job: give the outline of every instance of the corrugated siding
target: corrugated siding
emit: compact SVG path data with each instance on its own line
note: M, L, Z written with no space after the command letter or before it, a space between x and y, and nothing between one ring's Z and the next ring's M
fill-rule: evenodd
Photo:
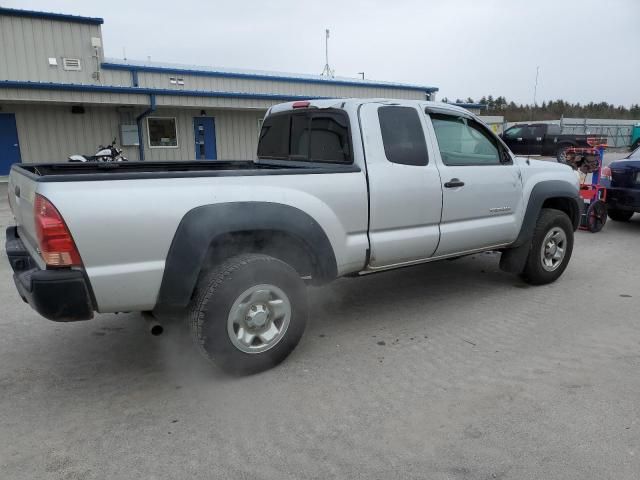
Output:
M246 109L256 109L265 110L274 105L283 102L279 100L264 100L258 99L236 98L197 97L167 96L157 96L157 105L162 106L205 108L223 108Z
M55 162L66 161L69 154L94 154L98 145L108 143L115 137L119 139L119 116L115 108L101 107L85 107L85 114L72 114L70 106L16 105L3 105L3 112L15 112L22 160L26 163L41 162ZM125 150L127 155L136 155L136 148L129 148Z
M264 117L264 112L254 112L226 111L221 113L216 119L216 133L218 149L218 157L221 159L243 159L252 160L256 158L257 145L259 132L258 127L258 121Z
M149 96L144 94L114 93L102 93L86 91L74 92L76 91L44 90L21 89L11 88L0 88L0 101L14 101L37 102L87 104L126 105L149 105Z
M4 16L0 15L0 79L9 80L24 80L67 83L98 84L97 80L92 77L96 64L96 59L92 57L91 37L101 37L101 31L98 25L83 24L35 18ZM65 71L62 67L62 57L81 58L82 71ZM57 57L58 67L51 67L48 63L48 57Z
M259 80L236 78L226 78L191 75L181 75L166 73L138 72L139 85L143 87L182 90L219 91L276 94L346 98L350 97L363 98L378 98L382 97L425 100L425 91L407 90L401 88L346 86L329 83L321 84L302 82ZM169 77L178 77L184 80L184 86L178 86L170 84Z
M22 159L24 163L45 162L65 162L70 154L94 154L98 145L108 143L115 137L120 142L119 130L120 114L114 107L85 106L85 114L71 114L71 106L56 106L15 104L3 106L3 113L15 113ZM221 159L249 160L255 158L258 135L258 120L263 118L265 110L244 111L222 110L207 110L206 115L215 118L217 157ZM199 109L171 109L161 108L151 116L176 118L176 122L179 144L177 148L149 148L148 143L148 134L147 123L143 120L143 132L145 147L145 159L149 161L178 161L195 159L193 119L201 114ZM125 155L131 160L138 160L138 147L124 147ZM135 108L130 115L135 116L143 111Z
M127 71L118 70L114 70L102 69L101 74L102 84L106 85L115 86L126 86L128 87L133 86L131 73Z

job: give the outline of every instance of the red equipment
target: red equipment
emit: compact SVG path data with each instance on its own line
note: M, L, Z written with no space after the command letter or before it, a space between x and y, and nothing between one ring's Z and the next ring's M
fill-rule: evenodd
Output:
M583 212L579 228L583 230L588 230L594 233L599 232L605 225L607 218L606 199L607 191L604 186L599 185L599 181L602 173L602 166L606 144L600 144L592 147L584 148L572 147L567 150L567 164L579 172L581 177L580 186L580 195L585 203L585 211ZM591 182L587 184L587 178L591 173Z

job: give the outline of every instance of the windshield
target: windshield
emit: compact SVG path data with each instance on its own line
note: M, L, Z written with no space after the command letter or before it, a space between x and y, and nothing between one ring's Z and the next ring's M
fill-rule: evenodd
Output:
M635 149L627 158L636 160L640 160L640 147L639 147Z

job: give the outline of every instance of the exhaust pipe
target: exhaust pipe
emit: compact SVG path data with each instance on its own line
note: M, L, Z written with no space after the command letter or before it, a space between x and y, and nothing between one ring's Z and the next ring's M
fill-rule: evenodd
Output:
M147 327L152 336L160 336L164 332L164 328L162 324L154 317L152 313L148 312L143 312L142 315L147 324Z

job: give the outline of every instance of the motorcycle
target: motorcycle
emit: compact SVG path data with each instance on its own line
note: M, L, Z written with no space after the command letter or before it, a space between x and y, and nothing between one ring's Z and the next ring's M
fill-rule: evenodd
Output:
M96 154L92 156L87 155L73 154L68 157L68 162L121 162L128 161L126 157L123 154L123 150L118 148L116 145L116 138L114 138L111 144L106 146L99 145Z

